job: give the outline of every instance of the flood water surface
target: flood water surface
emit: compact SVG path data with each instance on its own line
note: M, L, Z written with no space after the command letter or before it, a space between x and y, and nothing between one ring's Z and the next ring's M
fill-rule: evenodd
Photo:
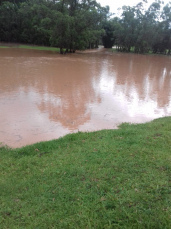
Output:
M117 128L118 124L125 122L137 123L146 122L156 118L171 115L171 58L166 56L151 56L117 53L113 54L102 49L97 52L82 52L73 54L61 55L50 52L12 48L0 49L0 141L11 147L19 147L41 141L55 139L66 134L79 131L93 131L103 129L112 129Z

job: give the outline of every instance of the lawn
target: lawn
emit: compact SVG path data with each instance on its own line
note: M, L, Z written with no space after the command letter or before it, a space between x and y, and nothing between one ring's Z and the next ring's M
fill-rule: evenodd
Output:
M59 52L60 50L60 48L51 47L37 46L33 46L23 45L19 45L18 48L30 49L41 50L50 51L54 51Z
M0 48L10 48L7 46L0 46Z
M90 228L99 229L120 228L125 229L129 228L142 229L153 228L158 229L171 228L171 117L166 117L143 124L123 124L116 130L104 130L96 132L70 134L60 139L47 142L43 142L17 149L10 149L7 147L0 147L0 229L12 228L49 229L53 228L70 229Z
M10 48L8 47L17 48L28 49L41 50L50 51L59 52L60 50L60 48L52 47L38 46L24 45L16 45L10 46L0 45L0 48Z

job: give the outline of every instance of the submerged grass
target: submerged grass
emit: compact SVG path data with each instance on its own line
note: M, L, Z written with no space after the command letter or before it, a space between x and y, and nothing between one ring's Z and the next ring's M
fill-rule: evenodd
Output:
M149 123L136 125L122 124L118 130L106 130L90 133L83 133L71 134L57 140L47 142L43 142L17 149L10 149L6 147L0 147L0 207L0 228L31 228L29 229L38 228L96 228L100 229L119 228L163 228L171 228L171 117L168 117L155 120Z

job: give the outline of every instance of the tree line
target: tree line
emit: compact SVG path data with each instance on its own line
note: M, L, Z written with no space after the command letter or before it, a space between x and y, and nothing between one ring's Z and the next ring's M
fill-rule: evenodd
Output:
M3 1L1 0L0 5L0 41L13 42L17 42L49 46L60 47L60 52L63 53L64 51L75 52L76 49L86 49L88 46L93 47L98 47L98 42L104 32L102 25L102 21L106 20L109 12L109 7L103 7L94 0L52 0L54 1L46 0L29 0L27 1L23 0Z
M11 1L0 0L0 41L11 42L16 42L40 45L60 47L60 53L67 52L72 52L89 48L97 48L100 40L102 40L104 47L109 48L115 45L119 51L124 51L128 52L133 51L137 53L147 53L147 52L171 54L171 3L167 3L164 7L162 2L157 0L147 9L143 8L146 0L142 1L133 7L127 6L122 6L122 13L120 17L110 17L109 6L103 7L94 0L9 0Z
M128 52L133 51L136 53L146 53L150 52L154 53L171 54L171 2L163 6L163 2L159 1L153 2L146 10L144 4L145 0L132 7L126 6L122 7L122 12L121 17L114 17L113 19L109 20L104 23L105 35L103 38L104 47L109 48L115 45L119 51L124 51Z

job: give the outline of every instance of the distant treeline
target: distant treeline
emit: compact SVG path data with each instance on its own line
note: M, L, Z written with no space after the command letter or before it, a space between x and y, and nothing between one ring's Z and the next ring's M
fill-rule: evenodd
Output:
M117 46L117 50L129 52L133 51L136 53L147 53L149 52L167 54L171 54L171 2L164 6L161 1L157 1L151 4L151 6L146 10L144 9L145 1L141 2L134 7L130 7L126 6L122 7L123 12L120 18L116 17L112 19L105 22L104 27L106 34L103 38L103 42L105 47L112 47L113 45Z
M130 7L126 6L122 7L122 13L121 17L115 17L110 19L109 7L101 7L101 5L94 0L26 0L16 0L6 1L0 0L0 41L9 42L16 42L59 47L62 54L64 51L75 52L75 50L82 50L88 48L94 48L98 47L99 41L102 40L105 47L110 48L114 45L116 45L118 50L128 52L133 51L137 53L144 53L149 52L171 54L171 4L169 3L164 7L160 1L154 2L146 11L144 8L144 2L142 1L134 7Z

